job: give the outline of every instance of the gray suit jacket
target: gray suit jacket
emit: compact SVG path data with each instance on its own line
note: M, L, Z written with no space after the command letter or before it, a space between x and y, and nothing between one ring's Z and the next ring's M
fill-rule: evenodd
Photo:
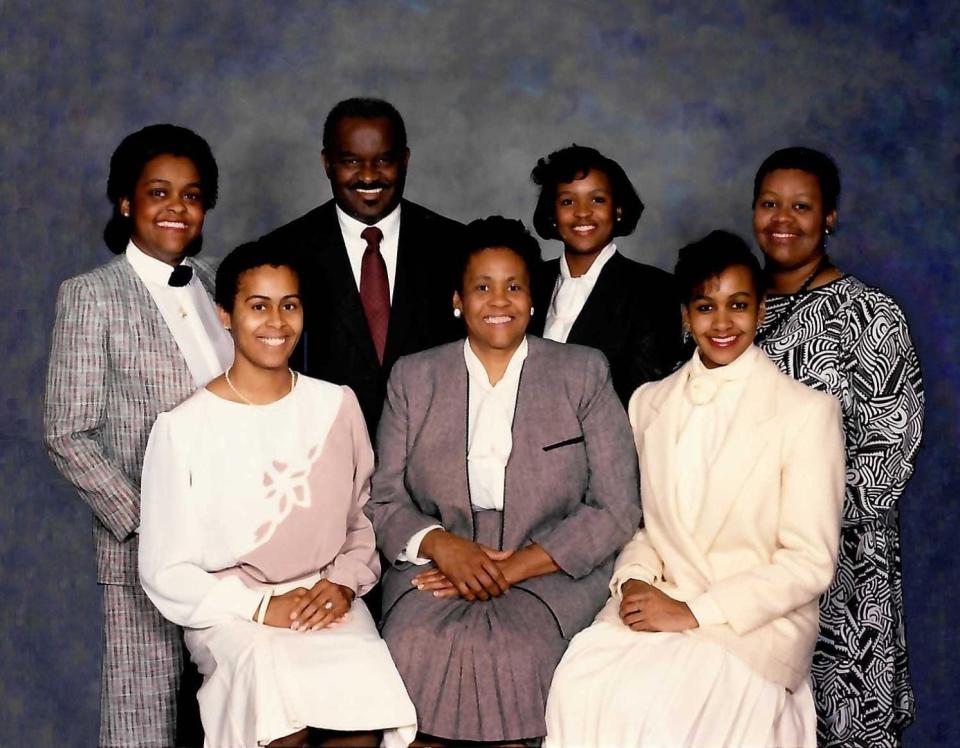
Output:
M149 292L123 254L105 265L63 282L58 295L46 387L43 440L55 465L93 510L98 576L99 583L135 585L137 581L137 538L134 532L139 524L139 486L143 455L151 428L158 414L174 407L196 390L194 380L175 340ZM212 291L214 275L210 264L193 257L190 261L207 291Z
M527 580L518 585L543 601L554 614L563 633L568 638L587 625L605 601L615 552L636 532L640 518L637 459L627 418L612 386L607 363L600 352L580 346L559 344L531 337L520 380L513 429L513 449L506 468L501 549L515 549L534 541L540 544L562 569L556 573ZM451 532L470 539L475 534L467 477L468 377L460 341L399 359L392 372L378 434L378 466L373 478L371 499L364 509L373 521L379 548L393 562L416 532L438 522ZM409 581L422 567L394 563L382 576L385 615L402 595L413 591Z

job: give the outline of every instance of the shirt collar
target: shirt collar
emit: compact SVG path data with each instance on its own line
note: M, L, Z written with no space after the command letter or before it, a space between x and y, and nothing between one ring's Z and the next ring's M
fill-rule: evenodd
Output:
M616 246L612 241L604 248L596 258L587 272L577 278L572 278L567 262L565 254L561 254L560 261L560 273L564 280L578 280L582 279L595 282L604 266L616 252Z
M496 385L491 385L485 368L470 346L468 338L464 340L464 358L470 378L480 385L487 391L500 384L518 377L528 353L528 345L526 335L523 339L513 354L503 376Z
M167 287L173 267L168 264L146 254L130 239L126 249L126 258L140 278L147 282ZM190 265L189 260L185 258L181 264Z
M359 239L362 233L369 225L359 221L346 213L337 204L336 212L341 231L344 236ZM380 229L385 239L389 237L394 237L398 235L401 209L399 202L395 209L379 221L373 225Z

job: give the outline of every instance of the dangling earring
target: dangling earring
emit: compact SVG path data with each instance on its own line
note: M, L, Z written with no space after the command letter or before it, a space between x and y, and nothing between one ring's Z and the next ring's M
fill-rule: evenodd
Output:
M531 317L534 316L535 310L533 306L531 306L530 311L530 315Z
M454 308L453 311L453 316L458 319L461 318L462 312L460 308Z

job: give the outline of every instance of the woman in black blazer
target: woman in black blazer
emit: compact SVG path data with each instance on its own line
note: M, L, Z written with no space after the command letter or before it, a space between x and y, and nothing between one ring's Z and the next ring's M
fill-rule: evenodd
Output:
M534 285L534 307L543 311L532 323L531 332L553 340L586 345L602 350L609 362L615 390L625 404L637 386L669 374L680 358L680 312L675 300L672 276L662 270L630 260L618 251L613 238L632 234L645 207L621 166L592 148L573 145L541 158L532 173L532 179L541 188L533 220L535 229L542 238L563 240L564 252L560 259L543 263Z

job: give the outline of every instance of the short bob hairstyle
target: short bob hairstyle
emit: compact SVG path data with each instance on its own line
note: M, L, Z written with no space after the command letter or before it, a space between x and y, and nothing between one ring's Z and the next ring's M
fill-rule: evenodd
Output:
M214 301L228 313L233 313L235 300L239 287L239 280L243 273L262 266L287 267L296 275L299 283L301 276L293 255L288 251L257 241L241 244L228 254L220 264L216 273ZM303 294L301 289L301 304Z
M698 291L702 289L708 279L718 276L729 267L741 265L749 269L757 299L762 298L766 290L766 279L758 260L744 240L736 234L722 230L715 230L706 236L680 249L678 260L674 271L676 288L680 303L686 306L692 301Z
M454 286L458 293L463 294L463 279L471 257L486 249L503 247L511 250L519 256L525 264L528 275L532 278L541 260L541 251L538 243L520 220L506 218L497 214L486 218L474 220L466 226L459 259L455 271Z
M109 249L116 254L122 254L125 250L132 232L133 224L131 219L122 215L120 205L121 199L133 199L136 184L146 164L157 156L169 154L191 159L199 174L204 212L215 208L218 194L218 168L209 145L201 136L186 128L169 124L155 124L144 128L125 137L111 156L106 194L113 207L113 213L104 229L103 238ZM196 238L187 251L187 255L196 255L202 247L202 234Z
M808 147L788 147L774 152L765 159L755 175L752 208L756 205L765 177L774 171L783 169L804 171L816 177L821 189L824 217L836 210L841 192L841 182L839 170L832 158L823 152Z
M383 118L390 122L393 133L395 149L400 152L407 151L407 135L404 122L398 110L391 104L385 100L374 98L351 98L339 102L331 110L327 116L323 127L322 144L324 150L329 151L334 148L336 127L340 121L346 118L376 119Z
M533 182L541 188L533 218L533 224L538 235L544 239L560 239L556 224L555 200L559 184L572 182L583 178L592 170L600 171L608 177L611 185L614 207L620 210L620 220L615 222L613 236L626 236L633 232L644 210L644 205L623 169L616 161L604 156L594 148L574 145L558 150L539 160L531 175Z

